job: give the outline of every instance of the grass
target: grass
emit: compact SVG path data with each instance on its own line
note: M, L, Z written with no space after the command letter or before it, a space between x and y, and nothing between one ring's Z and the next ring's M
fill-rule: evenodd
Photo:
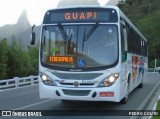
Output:
M156 110L160 111L160 99L157 104ZM152 119L160 119L160 116L153 116Z

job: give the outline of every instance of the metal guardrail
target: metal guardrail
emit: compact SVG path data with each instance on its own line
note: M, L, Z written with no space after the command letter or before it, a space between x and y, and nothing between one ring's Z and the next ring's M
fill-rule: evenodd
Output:
M24 78L15 77L12 79L0 80L0 90L5 89L11 88L15 88L24 86L29 85L33 85L38 83L38 76L30 76L28 77L22 77Z

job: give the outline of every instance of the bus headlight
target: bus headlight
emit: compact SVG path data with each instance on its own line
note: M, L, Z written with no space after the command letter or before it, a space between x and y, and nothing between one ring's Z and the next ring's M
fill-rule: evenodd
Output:
M111 75L102 81L98 86L99 87L108 87L114 84L114 82L118 79L119 75L118 73L114 73L116 74Z
M50 78L45 74L43 73L44 74L40 74L41 79L43 83L47 85L56 86L56 83Z

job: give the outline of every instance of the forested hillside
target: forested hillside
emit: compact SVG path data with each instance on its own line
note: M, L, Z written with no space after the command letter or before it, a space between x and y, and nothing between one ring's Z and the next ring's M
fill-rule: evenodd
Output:
M160 66L160 0L127 0L124 2L120 1L118 5L120 8L129 18L136 26L142 33L146 38L148 40L149 62L149 67L154 67L154 61L156 57L157 61L158 59L157 66Z

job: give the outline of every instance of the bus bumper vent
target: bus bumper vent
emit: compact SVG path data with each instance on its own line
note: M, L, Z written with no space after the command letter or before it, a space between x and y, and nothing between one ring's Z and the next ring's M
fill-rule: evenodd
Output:
M85 96L89 95L90 91L91 90L71 90L63 89L63 93L66 95L73 96Z
M92 98L95 98L97 94L95 91L92 96Z

